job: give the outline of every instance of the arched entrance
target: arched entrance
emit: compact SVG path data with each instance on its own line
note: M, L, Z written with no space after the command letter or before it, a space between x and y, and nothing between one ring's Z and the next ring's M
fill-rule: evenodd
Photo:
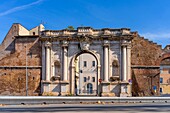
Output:
M75 59L75 83L76 95L97 95L98 84L97 67L97 61L96 59L92 54L88 53L82 53L78 55L77 56Z

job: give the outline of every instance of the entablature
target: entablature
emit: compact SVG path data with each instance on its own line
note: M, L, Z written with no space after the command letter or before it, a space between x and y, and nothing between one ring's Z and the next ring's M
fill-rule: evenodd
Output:
M79 37L86 36L86 37L90 37L94 40L102 40L106 39L111 40L120 40L125 39L130 40L134 37L133 34L134 33L131 33L129 28L113 29L109 28L95 29L94 29L90 27L78 27L77 30L70 30L66 29L60 30L46 30L41 32L41 38L43 39L52 40L50 39L55 40L77 40L75 39L79 40Z
M135 36L131 35L126 35L116 36L109 34L111 35L102 35L104 34L96 36L94 35L85 34L79 35L80 34L75 34L73 35L69 35L53 36L44 36L42 35L40 39L42 41L60 41L64 40L71 41L82 41L88 39L89 39L90 41L95 40L93 41L98 40L104 41L102 40L118 41L127 40L129 43L133 38Z

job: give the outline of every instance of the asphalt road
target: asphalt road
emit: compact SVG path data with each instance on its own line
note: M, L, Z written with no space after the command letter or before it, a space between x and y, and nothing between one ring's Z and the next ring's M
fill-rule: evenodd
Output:
M0 113L14 113L12 112L19 113L34 113L32 112L41 113L73 113L77 112L86 113L124 113L145 113L143 112L151 113L155 113L157 112L162 113L166 113L170 112L170 105L169 103L163 104L162 103L158 104L152 104L148 103L148 104L139 103L137 104L64 104L40 105L16 105L4 106L0 106Z

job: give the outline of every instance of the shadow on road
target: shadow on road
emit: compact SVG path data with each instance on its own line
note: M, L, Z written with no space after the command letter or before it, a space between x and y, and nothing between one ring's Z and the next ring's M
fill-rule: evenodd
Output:
M148 105L143 104L139 105L128 105L130 104L124 105L116 105L112 104L114 105L66 105L68 106L62 105L51 105L53 106L48 105L44 105L36 107L34 106L21 106L17 107L17 106L14 107L10 106L0 107L0 112L71 112L76 111L74 112L82 111L86 111L91 112L96 111L100 112L109 111L127 111L149 112L169 112L170 110L170 105L162 105L158 104Z

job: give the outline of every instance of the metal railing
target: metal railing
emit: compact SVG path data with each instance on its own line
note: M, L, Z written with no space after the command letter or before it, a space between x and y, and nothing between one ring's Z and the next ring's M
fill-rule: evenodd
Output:
M118 103L170 103L170 97L93 97L87 97L75 96L63 97L47 96L14 96L0 96L0 104L16 105L19 104L59 104L64 103L68 104L71 103L84 103L82 102L97 103L98 101L102 102Z

